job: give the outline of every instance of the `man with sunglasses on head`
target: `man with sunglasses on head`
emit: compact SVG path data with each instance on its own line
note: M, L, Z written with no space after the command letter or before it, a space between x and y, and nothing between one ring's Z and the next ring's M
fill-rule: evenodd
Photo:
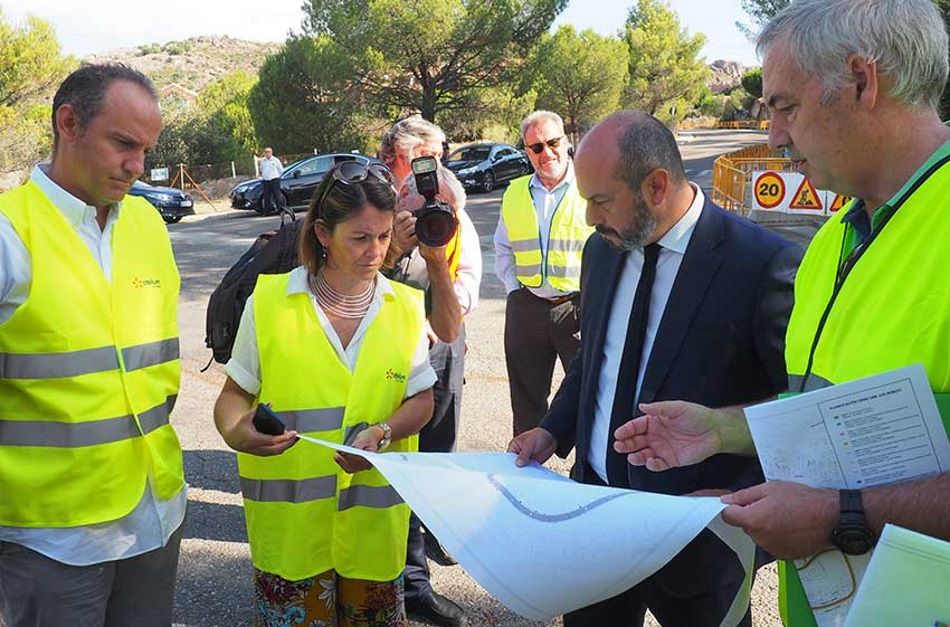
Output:
M561 117L554 112L539 110L528 115L521 123L521 135L535 174L512 181L503 198L498 224L494 235L495 271L507 291L506 317L504 339L515 436L536 427L546 412L555 360L559 358L564 371L578 352L580 327L576 310L583 247L593 230L585 221L586 202L579 195L569 151L571 147Z

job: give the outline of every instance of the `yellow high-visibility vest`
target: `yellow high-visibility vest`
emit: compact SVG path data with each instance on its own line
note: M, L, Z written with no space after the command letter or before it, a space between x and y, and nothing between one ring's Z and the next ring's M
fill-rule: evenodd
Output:
M348 475L333 461L334 451L305 442L299 442L279 456L269 458L239 453L238 460L252 560L256 568L295 581L332 569L344 577L377 581L393 581L405 567L409 509L376 468ZM364 337L353 373L342 363L324 333L308 293L286 294L290 274L259 277L253 301L262 379L258 402L270 404L288 427L303 434L339 443L363 428L387 420L403 402L413 358L425 320L421 291L393 282L394 295L384 295L382 307ZM418 451L418 436L392 442L386 451Z
M179 354L177 316L179 277L166 228L157 211L143 198L125 197L113 230L111 285L76 231L36 184L29 182L0 196L0 210L21 238L32 260L32 281L27 299L0 328L0 524L21 527L71 527L116 520L131 512L142 497L149 473L158 498L169 499L183 487L182 457L178 439L168 420L179 389Z
M811 242L796 276L795 301L786 336L786 361L791 392L800 391L804 379L805 391L838 384L921 362L940 406L945 429L950 433L950 404L946 398L950 392L950 282L947 278L950 242L950 159L945 159L938 169L894 203L893 215L853 267L834 298L815 348L810 373L805 377L815 337L835 289L836 271L844 262L845 225L842 220L854 201L830 218ZM816 623L796 571L790 563L780 561L780 610L784 623L790 627L814 627Z
M547 251L542 251L540 227L529 187L531 176L524 176L511 182L503 197L501 212L514 257L518 282L528 287L540 287L546 278L552 287L563 292L579 291L582 253L585 244L594 229L586 224L586 202L579 195L576 184L569 185L552 218Z

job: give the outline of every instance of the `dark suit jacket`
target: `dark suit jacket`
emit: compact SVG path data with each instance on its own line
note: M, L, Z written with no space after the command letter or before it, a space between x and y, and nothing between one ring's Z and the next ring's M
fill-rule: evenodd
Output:
M686 400L717 408L764 399L786 389L784 336L793 300L794 275L803 253L800 248L768 231L719 208L707 199L686 251L661 320L644 375L639 401ZM623 255L598 234L592 235L584 249L581 289L581 347L541 425L555 436L560 456L565 457L574 447L577 461L571 477L584 482L597 387L603 360L604 338ZM628 465L630 488L676 495L708 488L741 489L765 480L755 458L718 454L697 465L658 473ZM689 597L741 579L742 572L730 551L706 530L658 574L673 594Z

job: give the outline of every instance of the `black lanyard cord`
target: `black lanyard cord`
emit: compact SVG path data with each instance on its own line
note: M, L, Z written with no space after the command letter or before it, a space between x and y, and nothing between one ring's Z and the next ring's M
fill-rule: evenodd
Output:
M799 393L804 392L812 370L814 358L822 332L835 302L847 278L854 267L899 209L917 189L921 186L937 171L950 161L950 155L942 158L935 163L895 202L891 211L884 216L877 228L873 228L867 239L859 245L842 261L848 231L845 229L839 254L839 262L837 268L834 289L818 323L809 354L807 365L799 387Z

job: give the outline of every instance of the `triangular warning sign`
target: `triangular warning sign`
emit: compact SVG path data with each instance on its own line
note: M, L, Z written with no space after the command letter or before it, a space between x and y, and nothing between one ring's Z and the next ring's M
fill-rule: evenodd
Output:
M849 196L841 194L837 194L833 202L829 208L829 212L835 212L841 209L845 205L853 199Z
M814 186L810 183L809 179L805 178L800 185L795 193L789 206L791 209L806 209L821 210L823 207L820 199Z

